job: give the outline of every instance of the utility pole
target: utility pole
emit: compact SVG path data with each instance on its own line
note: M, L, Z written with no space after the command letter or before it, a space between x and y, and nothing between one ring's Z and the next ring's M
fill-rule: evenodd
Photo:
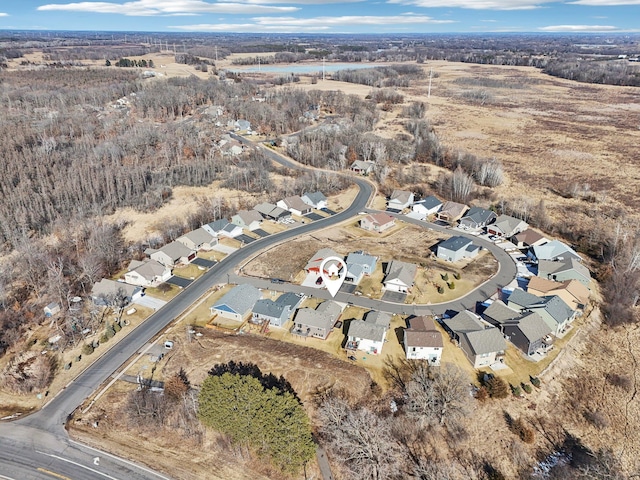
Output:
M431 87L432 83L433 72L433 68L431 68L430 71L429 81L428 92L428 98L430 98Z

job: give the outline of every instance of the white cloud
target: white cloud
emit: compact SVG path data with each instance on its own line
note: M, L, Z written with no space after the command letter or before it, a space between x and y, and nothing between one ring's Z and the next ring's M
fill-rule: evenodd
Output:
M99 13L116 14L121 14L129 16L153 16L162 15L169 16L201 14L205 13L226 14L260 14L293 12L299 10L297 7L273 6L237 2L219 3L212 3L201 0L136 0L121 4L109 2L97 2L91 1L63 4L48 4L37 7L41 11L65 11Z
M613 26L591 25L557 25L555 26L550 26L542 27L538 28L538 30L550 32L603 32L618 31L620 28Z
M0 13L0 17L8 17L9 15L9 14L1 12Z
M640 0L577 0L572 2L568 2L569 4L573 4L591 6L613 6L636 5L640 5Z
M439 20L423 15L399 15L395 16L347 16L303 18L287 17L256 17L251 20L256 23L246 24L205 24L174 26L168 27L170 28L188 31L232 31L267 32L271 31L284 32L301 32L326 31L334 27L361 25L373 26L378 25L405 25L428 24L446 24L457 23L452 20Z
M529 10L539 8L545 3L550 3L556 0L388 0L388 3L407 5L413 5L425 8L460 8L480 10ZM612 0L615 1L626 1L624 0ZM631 1L640 1L640 0L628 0Z

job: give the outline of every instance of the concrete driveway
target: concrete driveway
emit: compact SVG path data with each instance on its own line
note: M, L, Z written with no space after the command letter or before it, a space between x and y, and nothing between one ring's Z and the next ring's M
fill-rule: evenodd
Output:
M148 295L144 295L135 301L134 303L141 306L150 308L155 311L156 311L163 307L167 302Z

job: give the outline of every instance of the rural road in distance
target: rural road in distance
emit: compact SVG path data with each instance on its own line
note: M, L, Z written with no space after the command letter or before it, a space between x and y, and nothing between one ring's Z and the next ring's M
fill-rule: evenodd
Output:
M232 253L191 284L179 295L150 317L99 358L38 412L12 422L0 422L0 479L13 479L18 480L35 479L68 478L73 480L102 478L124 480L168 478L145 467L71 441L63 426L76 408L143 346L189 308L214 285L229 281L236 266L255 255L264 248L347 220L366 208L374 187L362 178L353 177L352 181L359 186L359 192L350 206L338 214L257 240ZM339 293L337 300L397 313L416 314L430 310L436 313L473 307L475 303L491 296L497 288L512 281L516 273L515 263L503 250L491 243L474 237L475 241L492 252L501 264L499 273L478 289L463 298L445 304L422 306L390 304L375 300ZM289 168L304 168L271 150L263 147L268 157ZM401 217L405 221L449 233L450 230L431 224ZM327 291L313 289L313 295L323 298ZM246 139L232 135L244 143L253 144Z

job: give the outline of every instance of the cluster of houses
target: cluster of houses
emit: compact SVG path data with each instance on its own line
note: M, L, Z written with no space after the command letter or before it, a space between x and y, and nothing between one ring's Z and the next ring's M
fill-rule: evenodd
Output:
M134 302L144 296L144 287L156 287L172 277L173 268L180 265L186 265L197 259L197 252L213 250L222 238L254 240L255 239L244 234L245 230L256 233L260 237L268 234L260 229L263 220L270 220L282 223L292 223L291 215L303 216L312 213L313 209L321 210L327 208L327 198L320 192L312 192L297 196L287 197L273 204L267 202L256 205L253 209L239 211L229 219L221 219L208 223L179 237L175 240L157 249L149 248L144 251L147 256L143 261L131 260L122 281L103 279L93 285L91 296L96 305L124 305Z

